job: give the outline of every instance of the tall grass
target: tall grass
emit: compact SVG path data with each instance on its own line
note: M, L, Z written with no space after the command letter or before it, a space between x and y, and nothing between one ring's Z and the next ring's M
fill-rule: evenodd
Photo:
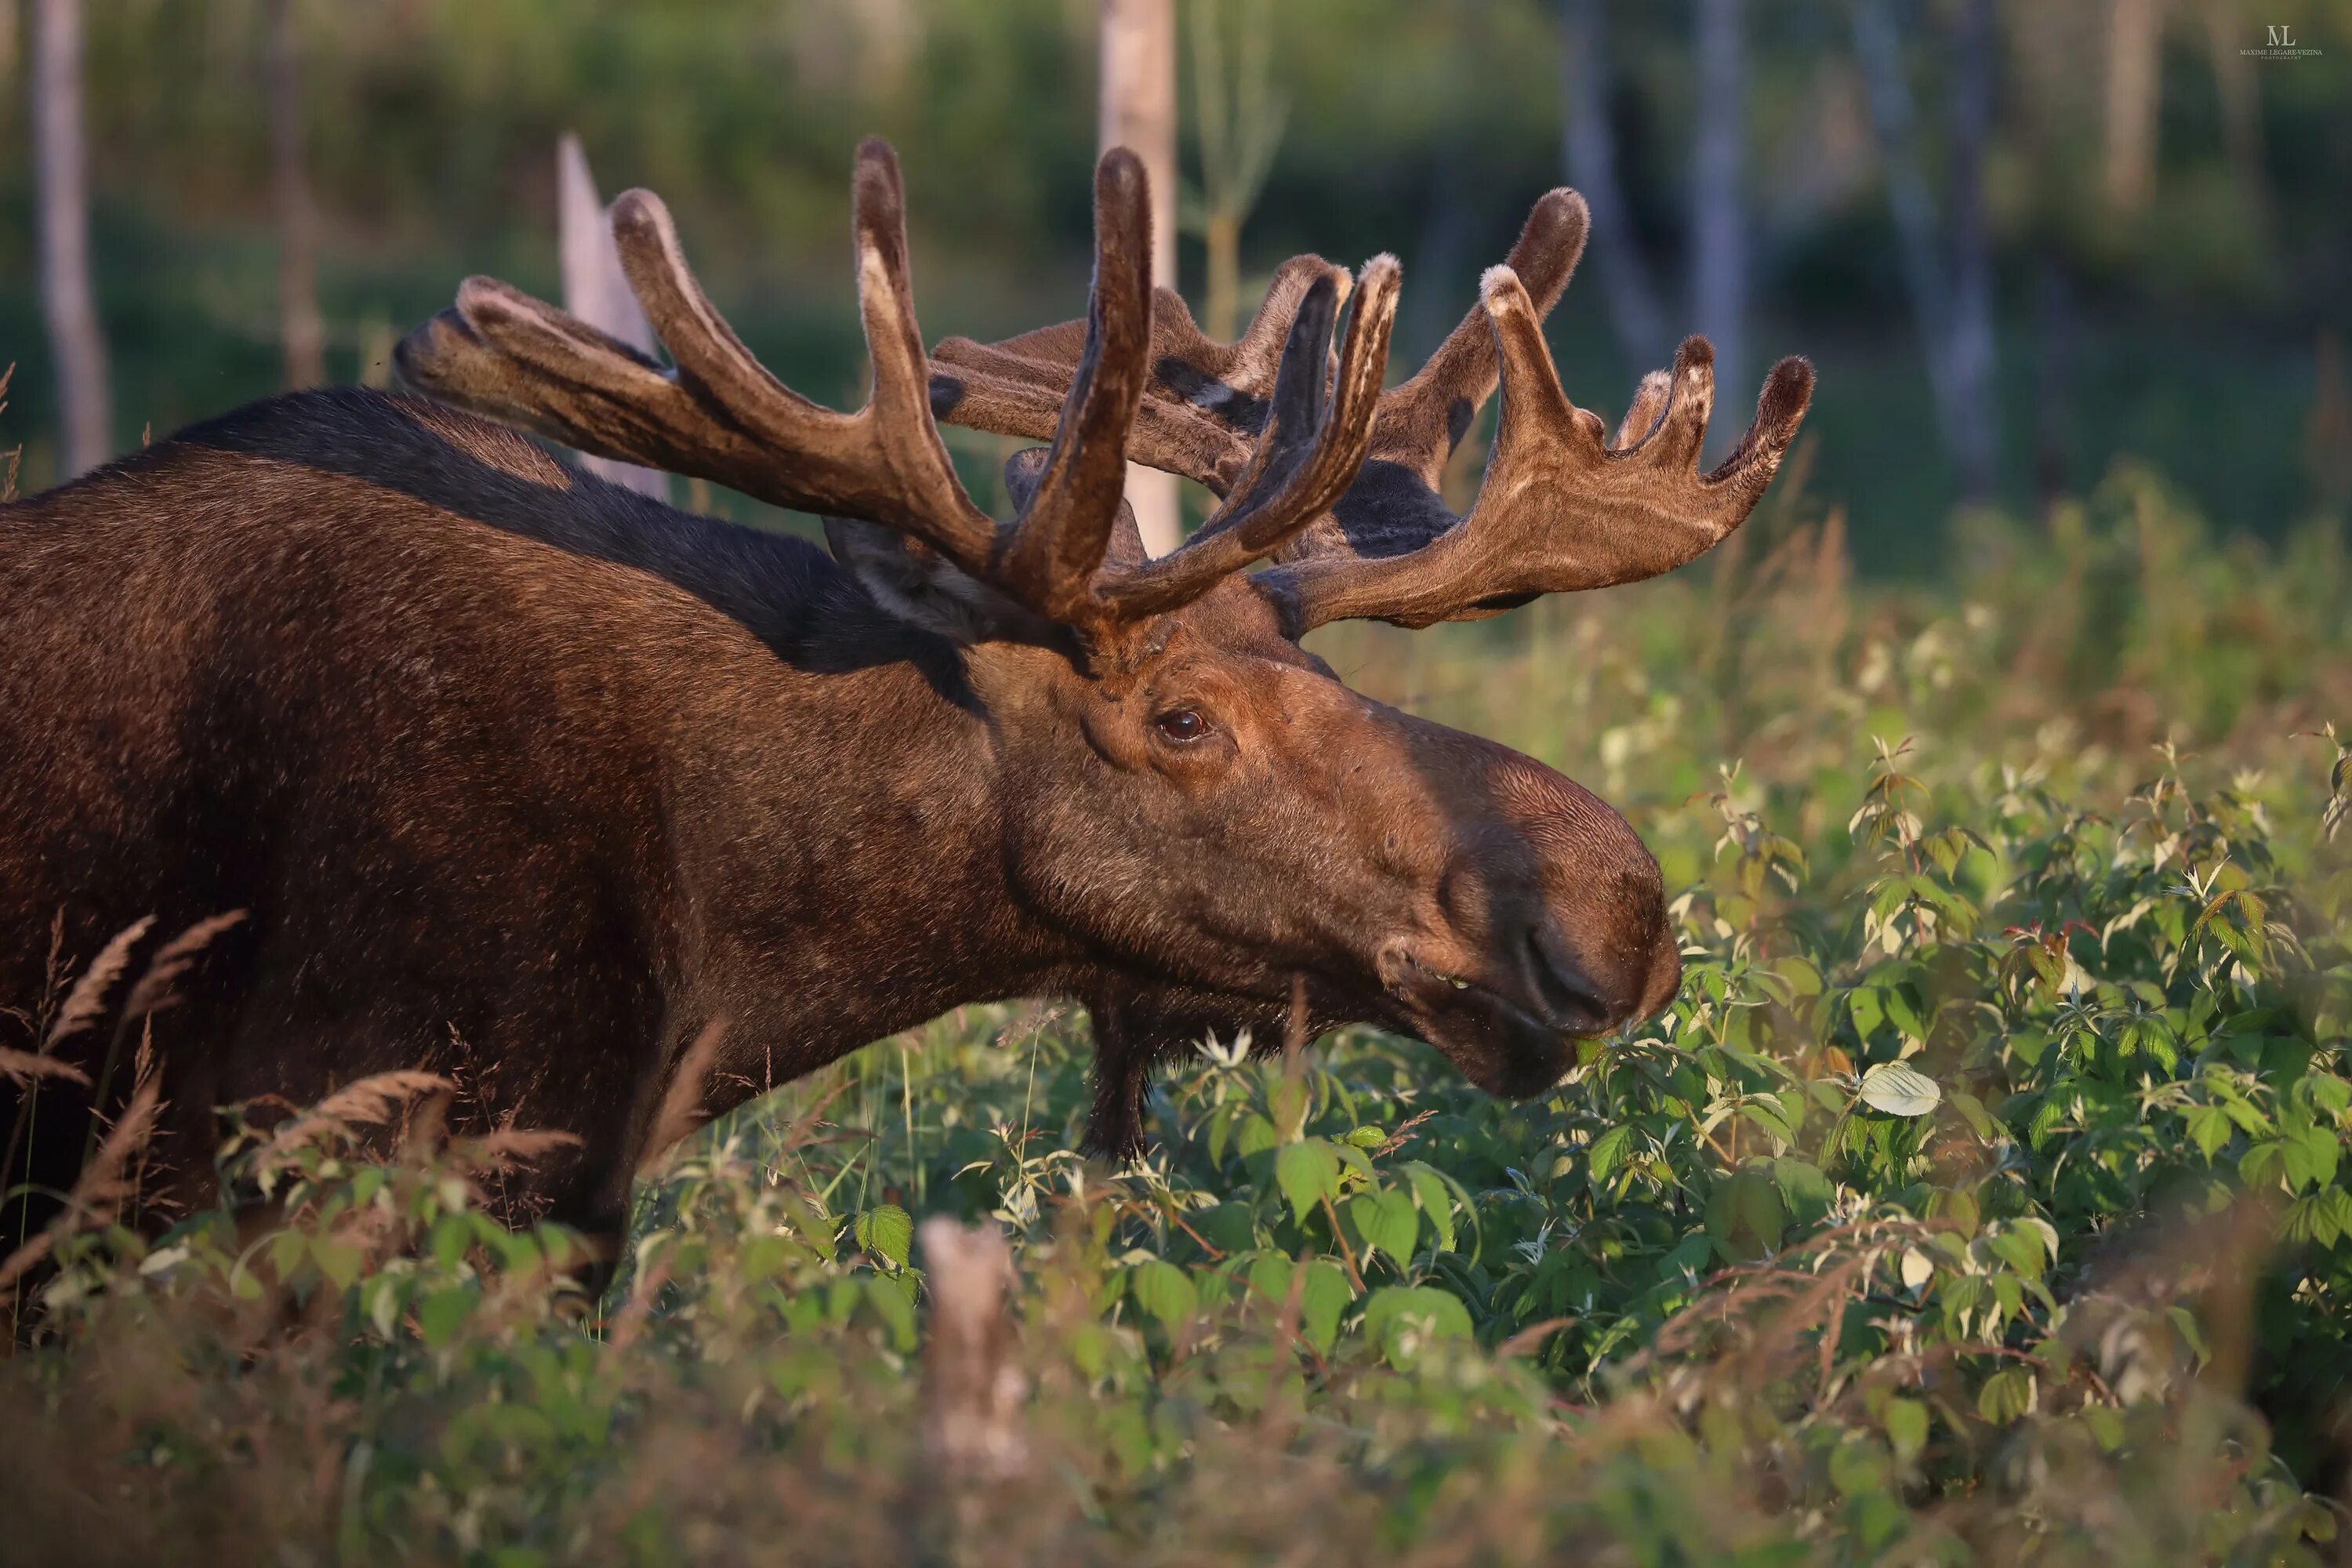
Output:
M1690 975L1671 1014L1583 1056L1549 1098L1504 1106L1467 1090L1429 1050L1360 1029L1273 1058L1209 1040L1150 1097L1150 1157L1116 1170L1081 1161L1085 1021L1066 1006L971 1007L755 1102L675 1147L642 1185L627 1255L603 1301L579 1296L572 1237L493 1225L481 1193L529 1144L445 1137L421 1076L231 1139L223 1159L275 1217L200 1215L152 1237L88 1205L52 1233L53 1272L0 1374L8 1550L64 1561L1475 1563L1575 1557L1606 1563L2315 1563L2337 1555L2352 1427L2352 764L2326 725L2352 714L2352 584L2340 527L2314 526L2274 552L2212 542L2154 476L2128 470L2042 524L1979 520L1939 587L1887 591L1849 582L1840 521L1784 502L1715 566L1635 589L1421 635L1336 627L1320 650L1364 689L1519 745L1602 790L1643 830L1675 888ZM916 1215L989 1221L1012 1242L1011 1433L984 1479L948 1468L923 1436L929 1301ZM406 1126L387 1156L360 1114Z

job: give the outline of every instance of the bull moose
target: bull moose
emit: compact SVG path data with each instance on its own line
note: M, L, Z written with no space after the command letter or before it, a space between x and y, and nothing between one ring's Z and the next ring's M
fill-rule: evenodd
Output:
M1097 168L1094 279L1087 317L992 344L950 339L927 355L911 301L900 178L890 149L869 141L855 163L855 258L873 391L854 415L809 403L759 364L705 299L660 201L633 191L612 209L619 257L671 365L495 280L475 278L395 355L415 396L325 389L256 403L0 511L0 1002L37 993L52 947L82 956L141 916L156 942L204 917L240 910L181 984L186 1004L153 1021L164 1110L153 1155L184 1198L207 1194L215 1107L275 1094L300 1102L367 1073L465 1058L484 1114L577 1133L582 1146L536 1176L544 1213L606 1236L622 1225L632 1173L691 1041L726 1021L701 1096L709 1112L961 1004L1026 995L1082 1002L1097 1037L1090 1147L1135 1152L1152 1065L1202 1033L1368 1021L1430 1041L1479 1086L1520 1096L1554 1082L1570 1040L1614 1030L1664 1005L1681 973L1659 868L1626 820L1577 784L1519 752L1368 700L1300 643L1308 631L1352 616L1418 627L1665 573L1715 545L1755 507L1806 411L1812 371L1794 358L1771 372L1748 435L1717 468L1696 466L1713 395L1711 351L1696 337L1641 384L1615 435L1563 395L1540 328L1583 248L1588 211L1571 190L1547 194L1468 316L1414 376L1382 390L1400 268L1293 258L1236 342L1207 341L1174 293L1151 288L1148 194L1139 163L1115 150ZM831 550L671 508L562 464L517 429L823 517ZM70 1185L96 1094L52 1079L30 1118L21 1086L0 1090L15 1183ZM1220 504L1181 549L1148 559L1120 497L1129 458L1198 479ZM936 420L1049 442L1008 464L1009 523L981 511L952 469ZM1476 505L1456 516L1439 495L1440 471L1499 381L1501 416Z

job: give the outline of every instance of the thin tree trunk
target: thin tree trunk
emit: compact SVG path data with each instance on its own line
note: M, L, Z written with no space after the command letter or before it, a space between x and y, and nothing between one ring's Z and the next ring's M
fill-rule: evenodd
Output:
M650 355L655 352L655 337L622 268L606 207L600 197L580 139L569 132L560 139L558 152L558 204L559 255L565 310L580 320ZM584 453L578 456L582 467L612 483L667 500L667 478L658 470Z
M1105 150L1123 144L1140 157L1150 181L1153 242L1152 271L1155 283L1175 286L1177 226L1176 105L1177 79L1174 0L1100 0L1099 145ZM1126 489L1146 550L1155 556L1168 553L1181 541L1176 477L1130 464Z
M2074 392L2077 331L2073 289L2056 248L2046 245L2037 263L2035 283L2036 331L2034 334L2036 360L2033 478L2036 498L2044 510L2073 491L2071 456L2074 437Z
M1663 364L1672 352L1664 313L1632 232L1629 210L1617 178L1616 152L1607 100L1609 73L1601 0L1561 0L1563 142L1568 175L1591 209L1592 231L1590 242L1595 253L1613 330L1629 362L1636 371Z
M1943 447L1958 463L1964 422L1951 354L1953 305L1950 284L1938 248L1935 206L1913 150L1913 106L1899 37L1882 0L1850 0L1849 13L1857 61L1864 77L1906 285L1921 343Z
M2153 193L2159 98L2160 28L2159 0L2111 0L2105 84L2105 185L2107 200L2119 211L2135 213L2144 208Z
M1992 499L1998 473L1998 413L1993 380L1995 353L1990 246L1984 192L1984 165L1991 128L1996 17L1993 0L1962 0L1954 62L1949 206L1953 289L1949 349L1957 422L1955 449L1965 500L1981 504Z
M77 475L104 461L110 454L111 418L105 345L91 279L82 79L83 33L79 0L37 0L32 38L31 87L37 232L43 302L55 366L61 426L61 468L66 476Z
M1745 201L1747 68L1742 0L1697 0L1696 47L1697 100L1691 183L1692 303L1696 329L1708 337L1714 350L1718 400L1744 395L1747 385L1747 324L1748 284L1748 239ZM1741 420L1714 420L1710 434L1710 456L1717 456L1739 435Z
M2240 7L2235 0L2206 0L2203 12L2216 78L2225 149L2236 181L2257 221L2267 221L2269 204L2262 122L2260 84L2252 62L2242 52L2243 36Z
M268 0L265 77L278 237L280 337L286 383L292 387L314 385L325 381L323 325L315 287L315 215L304 160L305 130L298 32L292 0Z

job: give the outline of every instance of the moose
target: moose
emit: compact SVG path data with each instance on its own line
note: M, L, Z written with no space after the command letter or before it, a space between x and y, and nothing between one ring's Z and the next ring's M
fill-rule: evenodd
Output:
M1747 437L1711 472L1697 467L1714 390L1705 340L1641 383L1615 432L1564 394L1541 331L1583 248L1588 211L1572 190L1545 195L1466 318L1412 377L1384 385L1400 266L1291 259L1238 341L1209 342L1173 291L1152 289L1146 176L1123 150L1097 167L1093 285L1085 317L992 344L950 339L927 353L913 309L900 176L889 147L868 141L855 160L853 237L871 397L847 415L797 395L755 360L704 296L660 200L631 191L610 216L621 261L668 365L499 281L475 277L395 353L412 395L319 389L245 406L0 512L0 1002L37 993L45 965L151 918L147 944L214 916L210 945L182 956L181 1006L146 1020L163 1103L151 1159L183 1202L209 1196L215 1108L276 1095L299 1104L375 1071L464 1061L480 1115L575 1133L579 1147L534 1173L541 1213L607 1237L693 1042L716 1036L698 1093L709 1114L964 1003L1044 996L1083 1004L1097 1039L1088 1146L1137 1152L1152 1068L1210 1029L1269 1040L1362 1020L1430 1042L1481 1088L1519 1097L1555 1082L1570 1045L1655 1013L1676 993L1681 963L1657 864L1615 810L1537 760L1360 696L1300 639L1345 617L1419 627L1663 574L1703 553L1748 516L1800 427L1813 374L1800 358L1772 370ZM15 1183L60 1189L129 1080L100 1092L94 1031L61 1045L90 1082L0 1088ZM561 462L525 433L820 516L829 548L674 509ZM1120 495L1129 459L1195 479L1218 504L1172 553L1147 558ZM955 475L938 421L1039 441L1007 464L1010 522L982 511ZM1447 458L1499 384L1501 413L1476 504L1458 516L1438 488Z

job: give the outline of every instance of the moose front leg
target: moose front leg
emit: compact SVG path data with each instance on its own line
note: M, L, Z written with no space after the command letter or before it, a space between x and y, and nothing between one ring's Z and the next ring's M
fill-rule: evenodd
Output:
M1173 1020L1141 994L1099 997L1088 1003L1097 1048L1091 1076L1092 1101L1082 1146L1087 1154L1117 1161L1143 1153L1142 1103L1154 1063L1181 1047L1182 1036L1173 1032Z
M1175 987L1135 987L1103 992L1088 1002L1096 1041L1092 1102L1084 1142L1086 1153L1119 1160L1144 1152L1142 1106L1154 1067L1178 1058L1211 1034L1227 1042L1248 1031L1262 1049L1276 1048L1294 1030L1304 1039L1320 1032L1326 1013L1302 989L1289 1005Z

